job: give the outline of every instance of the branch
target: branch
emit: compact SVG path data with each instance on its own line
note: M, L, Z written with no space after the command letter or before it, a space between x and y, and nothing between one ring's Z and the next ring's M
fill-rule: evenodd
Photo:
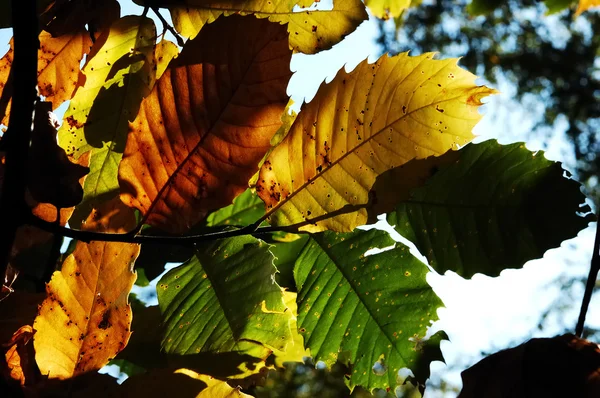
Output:
M163 25L163 35L166 30L167 30L176 38L177 44L181 47L183 47L185 43L181 37L175 29L167 22L159 11L158 8L153 6L152 10L157 16L160 20Z
M582 302L575 334L581 338L583 333L585 320L586 316L600 268L600 220L597 220L595 240L591 263L590 269Z
M78 230L63 227L55 223L42 220L31 213L27 213L26 223L53 234L71 238L83 242L100 241L111 242L134 243L140 244L144 243L163 244L186 246L192 246L197 243L211 241L245 235L261 235L275 232L306 233L305 231L300 231L299 228L342 214L350 213L371 205L368 203L363 205L347 205L336 211L308 220L299 223L286 226L278 226L258 227L259 224L254 223L246 227L195 235L180 236L160 235L137 235L137 229L130 232L121 234Z
M37 97L36 87L37 83L37 54L39 46L38 35L37 5L35 0L12 0L12 12L14 47L14 57L11 69L14 89L8 129L2 140L6 152L4 178L0 200L0 237L0 277L3 281L11 251L18 227L23 223L22 214L19 210L25 207L25 199L27 167L34 108Z

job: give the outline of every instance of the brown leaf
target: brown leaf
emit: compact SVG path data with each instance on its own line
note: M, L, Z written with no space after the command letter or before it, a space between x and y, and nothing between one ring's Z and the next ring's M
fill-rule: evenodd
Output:
M186 44L178 59L172 62L149 96L143 102L136 120L130 124L130 131L119 173L122 200L128 205L140 209L144 222L174 233L185 231L202 219L209 211L227 205L247 188L250 177L257 171L259 162L269 148L269 141L281 124L281 115L288 101L286 87L291 75L289 68L290 54L285 26L252 17L232 16L218 20L204 28L196 38Z
M550 338L535 338L514 348L502 351L485 358L462 373L463 385L459 398L526 398L537 397L554 398L573 397L590 398L600 396L600 350L598 345L570 334Z
M63 149L59 147L56 141L57 131L51 123L49 113L52 105L48 102L37 102L29 156L28 181L28 190L36 201L52 204L60 208L72 207L79 203L83 196L83 189L78 181L89 172L89 168L81 166L70 161Z
M35 365L33 348L32 344L29 343L33 336L34 332L32 326L26 325L18 329L13 335L10 341L2 346L7 348L4 353L7 369L6 377L18 381L21 385L30 384L36 379L37 370Z
M38 307L45 298L45 294L41 293L32 293L16 290L0 303L0 345L8 342L14 332L24 325L32 325L37 314Z
M119 18L120 12L120 4L115 0L105 0L101 1L89 0L72 0L59 5L54 11L55 15L51 21L43 29L48 32L54 37L65 35L69 35L84 29L86 24L95 24L97 28L106 27Z
M36 354L36 360L42 374L52 378L66 379L90 371L99 369L125 347L130 337L131 311L127 298L136 277L132 267L139 253L139 245L123 243L94 241L88 244L79 241L74 251L65 261L61 271L56 271L47 287L47 297L41 306L34 324L36 332L34 343ZM131 229L135 224L135 218L132 211L116 198L93 211L83 229L107 232L120 232Z

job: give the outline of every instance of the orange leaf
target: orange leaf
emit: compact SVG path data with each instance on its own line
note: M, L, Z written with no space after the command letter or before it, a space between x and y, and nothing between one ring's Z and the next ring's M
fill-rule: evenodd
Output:
M38 53L38 82L40 94L46 97L46 100L53 102L53 110L65 101L71 98L77 85L80 69L79 65L83 55L89 52L92 43L89 33L83 28L76 32L57 37L52 37L50 33L43 31L39 34L40 45L40 49Z
M178 59L172 62L149 96L143 102L136 120L130 124L130 131L119 173L122 201L142 212L144 222L174 233L185 231L203 218L211 210L227 205L247 188L250 177L257 171L259 162L270 147L269 141L281 124L281 115L288 101L286 87L291 75L289 64L291 56L285 26L252 17L231 16L222 18L204 28L197 37L186 44Z
M94 241L88 244L79 241L74 251L65 261L61 271L56 271L47 287L47 298L42 304L34 324L36 332L34 339L37 363L42 374L52 378L69 378L90 371L99 369L125 347L130 337L131 311L127 298L136 277L132 269L133 264L139 253L139 245L123 243ZM85 230L112 232L123 232L135 226L135 219L132 212L116 198L93 211L84 226Z

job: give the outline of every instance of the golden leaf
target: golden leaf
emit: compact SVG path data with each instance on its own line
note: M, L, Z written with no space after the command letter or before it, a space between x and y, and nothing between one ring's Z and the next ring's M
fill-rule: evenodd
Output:
M7 368L8 377L14 380L19 381L22 386L31 382L35 377L34 355L29 343L34 333L33 329L30 325L26 325L19 328L13 335L10 341L2 346L9 347L4 354Z
M467 143L473 139L472 128L481 118L477 108L482 104L479 99L496 92L486 86L474 86L476 76L456 66L457 59L434 60L432 52L412 58L406 53L392 57L383 56L374 64L363 62L352 72L341 71L330 84L322 86L312 101L304 105L286 137L273 151L261 167L256 189L260 197L265 201L272 225L285 225L304 223L302 229L312 232L325 230L350 231L367 221L367 206L376 199L376 192L370 192L377 176L412 159L442 154ZM328 216L335 212L340 213L333 217Z
M600 0L580 0L576 11L574 16L577 16L591 8L600 6Z
M285 27L252 17L233 16L223 18L203 29L197 38L187 43L179 57L173 61L151 93L143 102L136 120L132 123L119 173L122 201L142 212L144 222L174 233L183 232L199 221L210 211L227 205L247 188L249 179L258 169L258 163L270 147L269 141L281 124L281 114L288 101L286 87L291 74L289 67L291 52L288 47Z
M234 14L248 15L252 14L259 18L268 18L270 21L288 25L289 45L295 51L311 54L330 48L356 29L360 23L368 18L365 8L360 0L335 0L333 10L308 10L294 11L294 6L299 2L294 0L273 1L269 0L249 0L240 2L235 0L185 0L186 6L174 6L170 8L174 25L181 34L191 38L195 37L205 24L214 22L216 18L222 15L226 16Z
M93 241L89 243L78 242L74 251L65 261L60 272L56 271L47 287L47 298L42 304L34 324L35 333L34 340L36 360L42 374L52 378L66 379L90 371L99 369L125 347L130 337L131 309L126 299L137 275L132 270L133 264L139 253L139 245L123 243ZM116 198L92 212L83 228L87 230L110 232L123 232L135 226L135 218L131 211Z

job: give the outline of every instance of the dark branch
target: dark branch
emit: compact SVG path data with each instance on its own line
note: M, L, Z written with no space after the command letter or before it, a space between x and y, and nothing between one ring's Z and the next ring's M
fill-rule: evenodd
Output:
M152 10L157 16L160 20L163 25L163 35L166 30L167 30L176 38L177 44L181 47L183 47L185 43L181 37L175 29L167 22L159 11L157 7L152 7Z
M285 226L274 226L260 227L258 222L242 228L210 232L204 234L180 236L146 235L139 235L137 229L128 233L118 234L79 230L70 229L41 219L30 213L27 214L26 223L53 234L71 238L82 242L98 241L131 243L135 243L139 244L143 243L164 244L186 246L191 246L198 243L246 235L259 235L277 232L306 233L299 228L310 225L314 225L318 222L338 215L350 213L369 206L369 203L364 205L347 205L336 211L296 224Z
M0 200L0 266L0 277L3 281L7 265L18 227L23 223L21 210L25 205L25 198L27 167L34 108L37 97L37 54L39 46L38 33L37 5L35 0L12 0L12 11L14 50L14 56L11 72L14 87L8 129L2 139L3 143L3 148L6 152L4 178Z
M582 302L578 321L575 334L581 338L583 333L585 320L588 309L596 282L600 268L600 219L596 224L596 233L590 269Z

